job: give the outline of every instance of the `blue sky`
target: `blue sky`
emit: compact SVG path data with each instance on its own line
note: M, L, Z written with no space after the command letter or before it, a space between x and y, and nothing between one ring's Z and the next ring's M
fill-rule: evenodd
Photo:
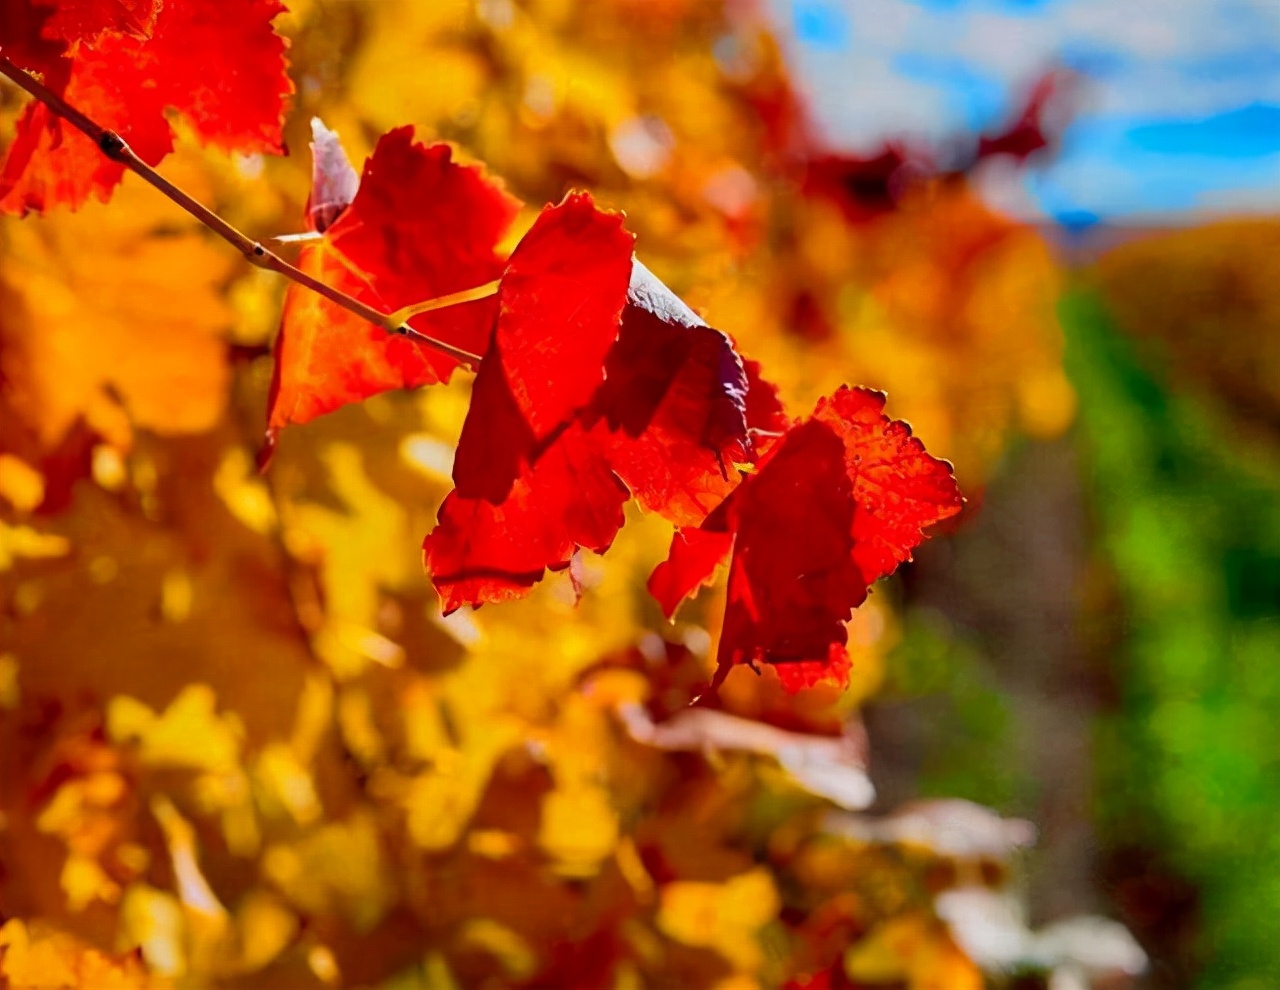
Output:
M956 133L1000 126L1032 79L1053 66L1068 65L1084 77L1079 106L1066 134L1062 154L1052 163L1017 175L996 167L980 177L984 192L1002 207L1028 217L1099 217L1120 222L1177 222L1200 216L1234 212L1280 212L1280 0L771 0L794 65L829 141L852 150L871 150L889 137L914 136L941 141Z

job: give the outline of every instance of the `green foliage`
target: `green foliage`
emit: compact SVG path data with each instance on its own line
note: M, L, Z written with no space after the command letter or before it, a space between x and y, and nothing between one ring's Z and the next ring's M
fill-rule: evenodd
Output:
M1156 378L1139 360L1131 343L1116 333L1099 299L1079 292L1063 302L1068 371L1081 397L1079 431L1098 534L1098 550L1114 573L1118 595L1120 708L1099 726L1099 810L1103 830L1113 844L1149 843L1166 850L1171 863L1201 888L1203 969L1197 985L1216 990L1265 990L1280 980L1280 943L1275 923L1280 914L1280 721L1280 469L1273 452L1230 426L1216 409Z
M887 662L890 695L924 703L931 714L923 761L917 783L921 794L930 797L956 796L1004 810L1025 812L1031 785L1013 742L1016 727L1010 699L1000 688L979 645L952 627L945 617L930 609L916 608L905 616L902 641Z

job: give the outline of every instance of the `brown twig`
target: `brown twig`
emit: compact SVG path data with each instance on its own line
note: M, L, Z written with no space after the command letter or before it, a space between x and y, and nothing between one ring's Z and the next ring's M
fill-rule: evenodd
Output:
M0 73L89 137L106 157L134 172L173 202L240 251L251 264L274 272L318 294L388 333L402 335L445 354L474 369L480 364L481 356L425 334L409 326L405 320L418 313L460 304L494 294L498 285L494 282L408 307L391 314L384 313L302 271L245 234L156 171L136 155L120 135L101 126L24 70L0 56Z

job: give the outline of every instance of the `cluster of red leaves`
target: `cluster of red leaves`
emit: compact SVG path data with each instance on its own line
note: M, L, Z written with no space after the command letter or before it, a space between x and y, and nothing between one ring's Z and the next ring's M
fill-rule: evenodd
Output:
M521 597L548 571L568 569L581 549L604 552L617 537L629 497L678 527L670 558L655 571L649 586L668 614L732 555L717 681L736 663L774 663L791 691L828 677L846 681L845 622L875 579L891 572L923 539L923 528L957 513L962 502L948 465L929 456L906 426L883 415L883 394L847 388L820 402L812 416L792 422L754 364L741 360L728 336L706 325L638 261L621 216L600 210L584 192L545 209L505 262L498 249L520 205L478 167L457 163L448 145L424 146L404 127L383 136L358 180L334 136L317 127L315 183L306 221L319 237L304 248L298 265L316 278L386 313L499 280L498 294L414 316L410 324L422 334L483 358L455 460L454 485L423 548L445 611ZM291 88L284 71L284 42L270 28L279 0L245 0L229 7L212 0L84 0L56 5L35 0L1 0L0 55L31 72L154 164L173 147L166 109L179 110L202 140L240 151L279 151L283 102ZM380 392L447 381L459 360L405 336L388 334L314 293L293 286L286 303L268 415L268 441L280 430ZM0 177L0 207L17 212L108 197L122 170L40 103L27 107ZM199 73L202 52L237 51L236 72Z
M893 572L923 538L921 528L957 513L961 502L949 464L930 457L905 424L883 416L884 393L846 387L819 402L812 416L798 422L761 457L758 467L696 530L678 530L667 560L657 567L648 585L668 616L733 552L716 682L720 683L735 663L774 663L785 686L794 691L830 677L845 681L848 669L844 623L875 580Z
M282 153L281 123L286 99L292 91L284 58L286 42L272 30L272 19L285 8L278 0L188 0L178 3L155 0L79 0L57 3L52 0L0 0L0 55L21 68L41 75L46 85L105 128L119 133L142 159L153 166L173 149L173 133L165 110L177 110L200 140L229 151ZM20 214L58 204L76 208L95 194L105 200L122 176L124 167L105 158L88 138L59 118L41 102L27 105L0 173L0 210ZM234 67L225 61L225 52L236 52Z
M396 308L500 277L498 295L416 317L415 329L484 355L454 463L454 484L423 552L446 611L521 597L548 572L569 568L579 550L606 551L622 526L628 497L678 526L670 558L656 570L649 586L669 615L733 553L718 680L736 663L772 662L791 690L848 674L844 623L876 579L893 571L923 539L922 529L956 513L962 503L948 464L930 457L904 424L886 418L882 393L847 388L820 402L811 418L790 422L773 389L720 331L707 326L637 260L621 216L598 209L584 192L544 209L502 267L495 252L515 208L507 195L478 168L455 163L445 145L423 146L404 128L381 139L348 206L304 253L303 266L379 306ZM272 431L384 390L447 379L455 360L355 320L331 303L295 288L285 309L269 422ZM345 161L320 130L310 224L318 228L316 203L332 212Z

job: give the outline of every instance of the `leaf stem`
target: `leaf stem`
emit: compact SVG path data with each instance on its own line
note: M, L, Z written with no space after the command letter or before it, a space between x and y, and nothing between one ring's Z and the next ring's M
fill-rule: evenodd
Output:
M481 285L431 299L402 308L389 315L389 319L403 323L417 315L495 295L498 291L500 280L494 280Z
M258 267L273 271L321 296L389 333L403 335L422 345L441 352L474 369L478 367L481 356L420 332L407 324L406 320L417 314L486 297L496 292L496 283L490 283L408 307L391 314L386 314L306 273L242 232L159 173L137 156L124 139L114 131L104 128L29 73L0 56L0 73L89 137L106 157L132 171L243 254L248 261Z

